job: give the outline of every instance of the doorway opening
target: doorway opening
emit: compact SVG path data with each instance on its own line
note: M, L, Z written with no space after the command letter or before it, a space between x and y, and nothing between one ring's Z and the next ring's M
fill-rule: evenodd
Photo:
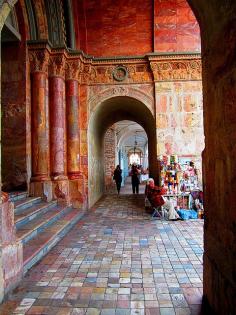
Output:
M129 153L128 146L130 140L132 143L132 149L135 144L135 134L138 143L138 130L142 130L142 133L146 135L145 146L146 150L139 150L142 154L142 158L144 158L144 151L149 152L145 162L149 169L150 175L158 181L158 172L156 152L156 124L154 115L150 109L141 101L132 97L126 96L117 96L108 99L97 105L94 111L91 115L89 125L89 176L88 180L89 184L89 205L90 207L104 194L106 186L104 172L104 165L106 165L104 158L104 138L108 128L111 135L111 130L115 131L115 127L119 131L125 124L131 128L130 132L129 132L118 139L116 150L116 164L123 164L125 174L125 178L128 174L128 159ZM124 150L125 144L127 144L126 148L127 152L123 154L122 150Z
M149 168L148 167L149 163L148 158L148 138L146 133L143 127L137 123L133 121L123 120L116 123L107 129L104 139L104 165L105 187L105 193L113 193L116 191L115 186L113 179L113 173L116 166L119 165L122 171L122 180L121 187L127 186L129 182L130 186L131 185L129 177L132 165L134 164L138 166L140 171L140 183L143 183L148 177ZM125 189L121 188L121 193L123 193Z

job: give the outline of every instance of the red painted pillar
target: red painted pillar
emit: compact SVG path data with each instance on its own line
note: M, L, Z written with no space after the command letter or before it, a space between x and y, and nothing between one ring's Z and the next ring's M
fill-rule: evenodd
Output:
M49 127L48 89L48 70L49 52L45 49L43 50L32 50L29 55L31 66L31 82L32 100L31 98L32 106L31 105L32 127L32 174L30 186L30 195L35 196L41 196L49 202L52 198L52 185L50 177L50 150Z
M78 81L75 79L70 79L66 81L66 95L67 117L67 157L68 155L67 166L69 179L77 179L81 177L79 169L79 155L80 151L79 132L79 102Z
M52 56L50 60L49 94L49 104L50 126L50 155L51 175L53 190L53 197L59 201L63 203L70 204L69 187L68 179L67 174L67 147L66 140L67 142L66 127L66 116L65 93L65 58L63 54L60 55Z
M31 181L33 182L46 181L50 180L49 173L49 132L48 109L47 73L42 71L37 71L32 73L32 176Z
M69 190L70 200L72 205L77 208L83 208L85 209L87 205L86 200L86 196L84 187L85 183L85 179L83 174L80 171L79 159L80 159L80 136L79 105L79 78L80 60L72 59L67 61L66 66L66 96L67 118L67 155L68 159L67 162L67 166L69 181Z
M67 179L66 172L66 133L65 110L65 83L64 79L60 76L53 75L49 79L49 84L50 106L50 128L51 158L51 178L54 180L62 180Z

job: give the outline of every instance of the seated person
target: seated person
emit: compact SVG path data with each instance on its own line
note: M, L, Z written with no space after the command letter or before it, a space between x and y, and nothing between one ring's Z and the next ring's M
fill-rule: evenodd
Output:
M173 205L172 202L163 196L166 192L166 189L162 187L155 186L154 179L150 178L147 183L145 191L145 195L153 207L158 207L162 206L166 214L167 214L168 220L173 220L180 219L179 216L175 210Z

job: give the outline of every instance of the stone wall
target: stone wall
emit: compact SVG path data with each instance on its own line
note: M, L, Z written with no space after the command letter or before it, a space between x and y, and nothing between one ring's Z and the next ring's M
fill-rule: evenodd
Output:
M26 96L27 91L26 90L26 49L24 44L16 43L10 44L2 44L2 118L3 123L2 128L2 176L3 190L7 191L23 189L26 191L29 174L27 174L26 147Z
M236 314L236 305L235 301L236 291L236 206L235 198L236 194L235 180L236 176L236 111L236 60L235 56L236 46L236 1L222 1L209 2L208 10L204 9L201 13L203 53L203 87L205 139L206 143L203 158L205 196L204 200L205 206L204 245L204 300L209 304L216 314ZM198 6L205 7L205 1L198 1Z

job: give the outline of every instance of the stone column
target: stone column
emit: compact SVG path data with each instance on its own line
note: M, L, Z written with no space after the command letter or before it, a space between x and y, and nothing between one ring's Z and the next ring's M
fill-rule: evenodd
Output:
M79 74L80 64L78 60L68 60L66 66L66 96L67 118L67 165L69 181L69 187L71 202L74 207L81 208L86 208L86 196L85 189L84 185L85 179L83 175L80 171L80 136L79 105Z
M66 96L67 118L67 151L68 161L67 159L68 176L71 180L80 178L79 163L80 144L79 139L79 82L77 76L77 63L70 63L67 68L66 83Z
M67 203L69 202L68 193L67 161L66 138L66 118L65 95L65 85L64 72L65 60L64 55L51 56L50 63L49 90L50 133L50 156L51 174L51 178L53 181L53 190L54 198L58 199Z
M30 52L30 56L32 76L31 89L32 87L32 173L30 189L31 195L44 197L48 201L52 199L50 174L49 153L49 127L48 104L48 76L47 71L48 67L49 53L45 50L38 51L34 51Z

